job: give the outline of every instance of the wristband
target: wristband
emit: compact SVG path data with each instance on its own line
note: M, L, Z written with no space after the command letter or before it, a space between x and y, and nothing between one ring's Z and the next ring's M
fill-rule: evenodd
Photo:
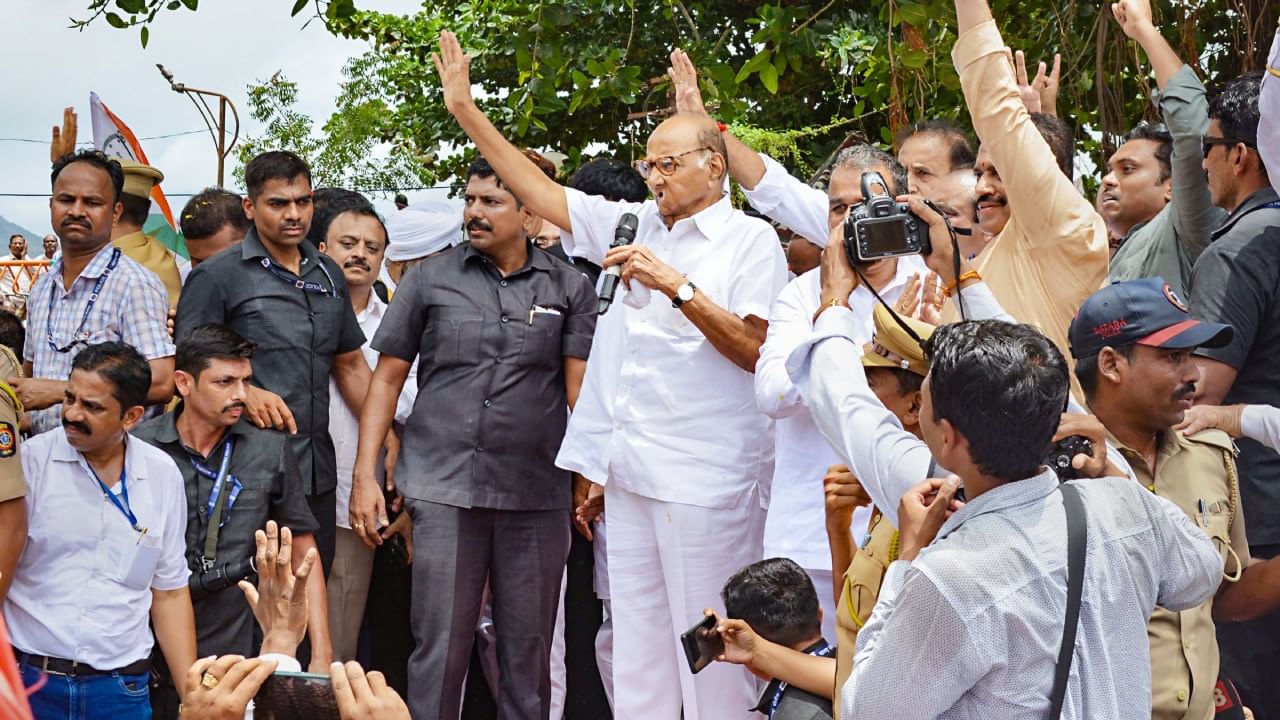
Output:
M959 285L970 279L978 280L982 279L979 273L975 270L970 270L965 272L958 278L956 282L945 287L943 291L945 296L949 298L953 295Z
M834 307L842 306L849 309L852 309L847 300L837 298L833 298L822 305L815 312L813 316L813 321L815 324L819 316L827 309Z

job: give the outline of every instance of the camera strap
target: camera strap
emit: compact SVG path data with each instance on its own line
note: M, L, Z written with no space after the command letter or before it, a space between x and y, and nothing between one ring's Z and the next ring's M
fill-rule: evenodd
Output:
M217 544L224 512L233 501L235 478L228 473L234 449L234 438L229 435L224 442L222 458L218 473L214 477L213 489L210 499L212 506L209 513L202 556L202 566L207 571L215 565ZM213 473L193 457L191 463L199 475L209 476Z
M861 283L888 312L895 322L906 334L923 347L925 342L908 324L904 322L892 306L884 300L857 266L851 263L854 271ZM961 260L958 245L958 236L945 214L933 201L923 199L925 204L941 216L948 230L953 252L953 269L956 279L960 277ZM967 320L967 313L965 309L962 294L957 289L956 298L961 320Z
M1054 682L1050 698L1051 703L1049 720L1057 720L1061 716L1072 662L1081 606L1087 545L1087 533L1086 510L1077 486L1063 482L1058 487L1062 494L1067 523L1068 562L1067 567L1067 600L1064 629L1055 670Z

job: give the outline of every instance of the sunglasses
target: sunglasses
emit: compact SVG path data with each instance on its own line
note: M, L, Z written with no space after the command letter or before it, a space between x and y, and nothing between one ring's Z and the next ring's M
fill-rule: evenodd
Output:
M1254 144L1246 140L1235 138L1226 137L1204 136L1202 139L1202 148L1204 159L1208 157L1213 147L1219 145L1229 147L1233 147L1238 144L1243 144L1250 148L1255 148Z
M633 166L643 179L647 180L654 169L664 176L672 176L681 165L679 158L700 151L715 151L710 146L703 146L698 148L673 155L656 158L652 160L646 159L636 161Z

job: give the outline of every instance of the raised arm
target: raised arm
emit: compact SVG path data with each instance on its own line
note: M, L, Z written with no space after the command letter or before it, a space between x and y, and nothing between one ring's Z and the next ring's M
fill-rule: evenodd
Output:
M455 35L447 30L440 35L440 52L431 56L441 81L446 107L502 180L507 188L536 214L565 230L573 231L564 188L546 176L503 136L476 105L472 96L469 72L470 58L462 49Z
M690 113L709 116L698 87L696 69L689 57L681 48L671 52L668 73L674 87L677 112ZM758 154L726 130L724 136L729 156L729 170L732 177L746 190L754 189L765 173L765 165Z

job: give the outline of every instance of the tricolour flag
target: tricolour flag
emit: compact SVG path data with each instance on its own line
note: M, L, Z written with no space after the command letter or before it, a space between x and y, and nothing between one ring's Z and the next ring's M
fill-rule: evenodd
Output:
M145 164L150 164L138 139L126 124L106 106L95 92L91 92L90 101L94 147L111 157L126 158ZM152 211L143 227L143 232L153 237L182 258L188 258L187 249L174 221L172 210L158 182L151 191Z

